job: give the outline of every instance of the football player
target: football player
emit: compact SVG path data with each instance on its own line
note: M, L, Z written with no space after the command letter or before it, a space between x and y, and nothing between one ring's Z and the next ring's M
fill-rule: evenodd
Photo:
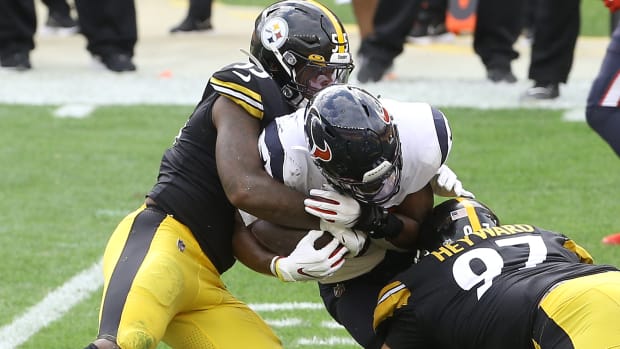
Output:
M412 257L409 251L415 243L420 222L432 210L434 199L431 182L436 182L438 170L446 177L440 180L444 195L470 195L449 168L443 167L452 146L451 129L442 112L426 103L404 103L386 99L380 101L361 88L335 84L317 93L306 108L275 120L265 128L260 137L259 147L266 169L274 178L299 191L314 196L305 202L307 211L321 218L321 230L334 234L349 250L349 256L341 267L332 274L318 279L322 298L330 315L346 328L357 342L366 348L379 347L372 330L372 314L378 293L389 278L410 265ZM238 232L233 240L236 255L240 261L257 271L274 275L285 281L313 279L303 275L303 271L280 261L294 246L294 239L285 248L283 240L295 235L264 221L256 221L251 227L252 231ZM255 237L273 253L256 246Z
M269 6L257 17L250 45L250 62L228 65L212 75L197 106L162 159L157 182L147 195L143 205L123 219L112 234L104 254L104 285L97 339L86 348L154 349L162 340L173 348L281 348L280 341L260 317L228 291L220 277L235 263L231 245L237 206L257 216L283 224L310 229L319 226L318 219L304 212L303 195L273 180L264 170L256 147L260 130L276 117L290 113L320 89L332 83L346 81L353 67L347 34L340 20L326 7L312 0L285 0Z
M620 111L619 107L620 103L620 25L616 25L610 42L599 72L591 87L587 102L586 113L586 119L591 128L597 132L610 146L619 157L620 155ZM604 0L605 4L612 13L620 9L620 0Z
M374 314L374 325L378 335L384 342L382 349L415 348L445 349L449 348L510 349L537 348L615 348L620 346L620 333L617 322L620 315L620 270L610 265L593 265L591 256L582 248L564 235L526 224L501 225L497 216L485 205L473 199L454 198L437 205L424 225L420 240L428 252L415 264L397 276L382 289Z

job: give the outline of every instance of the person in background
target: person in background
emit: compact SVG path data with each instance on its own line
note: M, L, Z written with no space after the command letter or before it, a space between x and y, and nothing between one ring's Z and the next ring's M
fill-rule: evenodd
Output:
M132 61L134 50L137 39L136 15L133 0L108 0L104 1L84 0L76 0L76 7L80 32L87 38L87 49L96 61L101 63L106 69L115 72L124 72L137 70ZM32 68L30 60L30 52L35 48L34 37L37 25L34 0L0 0L0 67L21 71L26 71Z
M119 73L135 71L136 67L133 61L134 49L138 39L137 30L137 21L134 0L75 0L80 30L87 40L87 49L96 61L110 71Z
M71 6L64 0L42 0L48 9L48 15L44 26L43 31L47 33L62 35L69 35L78 33L79 29L78 22L73 17L71 13Z
M437 205L424 223L420 245L426 252L419 260L389 282L381 291L374 312L374 328L383 343L381 349L431 349L468 348L487 349L560 348L569 349L620 348L620 333L617 321L620 316L620 270L610 265L595 265L590 254L565 235L526 224L500 224L498 217L489 207L474 199L454 198Z
M416 14L416 19L412 29L408 35L407 40L413 43L423 44L432 42L443 41L450 41L454 36L454 34L448 32L446 25L446 15L448 3L448 0L423 0L419 2L419 8Z
M189 8L186 17L177 25L170 29L170 33L196 32L209 31L213 29L211 20L212 8L212 0L189 0Z
M521 95L523 100L533 100L556 99L560 94L559 85L566 82L572 66L575 48L580 26L580 0L547 0L528 3L536 7L530 9L536 15L532 24L536 31L533 37L528 76L535 84ZM476 53L480 58L487 71L487 78L493 82L513 83L517 80L512 71L511 62L518 57L518 52L514 50L513 46L520 35L525 24L525 16L516 14L525 14L526 1L511 1L479 0L473 46Z
M606 141L616 154L620 157L620 52L620 26L616 26L614 30L604 58L598 73L592 84L587 101L586 114L586 119L589 126L601 136ZM614 13L620 9L620 0L603 0L604 4L609 8L610 12Z
M407 37L411 30L415 21L419 5L418 1L406 0L379 0L374 15L372 31L362 39L360 47L357 54L357 80L361 83L376 82L382 79L390 70L396 57L402 53Z

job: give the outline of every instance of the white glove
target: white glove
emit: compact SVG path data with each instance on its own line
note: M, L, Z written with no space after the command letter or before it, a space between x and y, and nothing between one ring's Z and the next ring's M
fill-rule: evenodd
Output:
M311 189L309 195L319 197L325 200L329 200L329 202L308 198L304 200L305 211L310 214L330 222L349 228L353 227L359 218L361 211L360 205L355 199L341 194L335 191L331 190Z
M273 275L277 276L280 280L289 282L295 281L318 280L330 276L344 265L344 256L348 251L346 247L339 245L339 241L335 238L329 243L317 251L314 247L315 240L322 236L324 232L319 230L312 230L298 242L294 251L287 257L277 256L273 258L270 265L270 269Z
M366 234L359 230L350 229L338 224L332 223L322 219L320 221L320 229L328 232L332 235L343 245L347 248L351 256L356 257L363 251L366 243Z
M437 172L437 174L431 179L430 183L432 188L435 195L446 197L455 197L459 196L462 197L475 198L474 194L464 189L462 184L460 180L458 180L457 175L446 165L442 165Z

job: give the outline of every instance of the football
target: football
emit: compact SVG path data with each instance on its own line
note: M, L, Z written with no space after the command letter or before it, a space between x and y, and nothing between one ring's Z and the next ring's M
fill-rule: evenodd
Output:
M294 229L280 226L264 221L259 220L250 225L251 231L258 241L266 248L274 253L283 256L288 256L295 248L300 240L307 234L308 230ZM333 237L329 232L324 232L322 236L317 239L314 244L315 249L320 249L324 247L330 242L332 241Z

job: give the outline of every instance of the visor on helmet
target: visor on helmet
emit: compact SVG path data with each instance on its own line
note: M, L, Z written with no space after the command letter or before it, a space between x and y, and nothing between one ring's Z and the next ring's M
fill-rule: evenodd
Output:
M332 180L333 184L360 201L365 202L370 202L378 204L382 204L390 200L400 189L401 167L401 157L399 156L394 164L386 161L367 173L379 170L381 174L369 176L374 178L362 182L356 181L347 181L343 179L336 181Z

